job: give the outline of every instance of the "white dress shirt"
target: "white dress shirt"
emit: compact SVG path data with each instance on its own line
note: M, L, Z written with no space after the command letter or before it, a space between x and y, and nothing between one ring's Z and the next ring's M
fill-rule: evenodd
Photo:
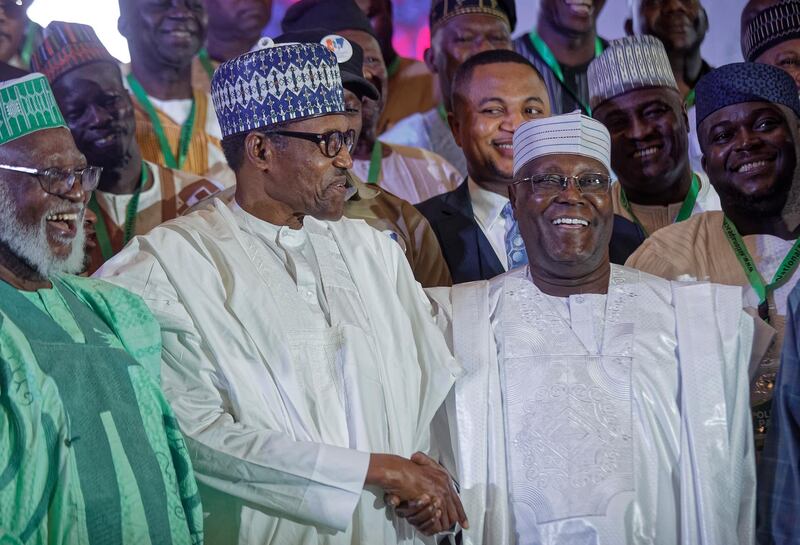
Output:
M507 197L485 189L478 185L470 176L467 181L474 217L480 228L489 241L504 269L508 271L508 262L505 241L505 237L507 228L506 221L501 215L502 211L506 204L510 202Z

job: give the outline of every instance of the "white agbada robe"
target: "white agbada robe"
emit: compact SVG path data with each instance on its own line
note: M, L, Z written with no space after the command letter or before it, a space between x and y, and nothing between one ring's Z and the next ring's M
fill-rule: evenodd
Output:
M456 355L464 365L465 375L459 379L442 412L451 437L459 438L451 462L457 469L470 530L465 533L464 544L576 545L675 544L753 544L755 473L748 398L748 369L753 331L752 319L741 311L739 287L673 283L613 264L608 295L590 294L559 298L545 295L531 281L525 266L490 280L456 286L450 292L430 291L439 301L443 322L450 325Z
M161 324L163 339L163 386L184 431L202 492L207 543L296 545L414 543L411 527L385 511L381 490L362 490L371 452L405 455L428 450L430 422L460 371L432 317L432 309L396 242L358 220L323 222L307 217L300 232L264 223L232 204L230 209L217 200L211 208L173 220L136 239L97 274L142 296Z

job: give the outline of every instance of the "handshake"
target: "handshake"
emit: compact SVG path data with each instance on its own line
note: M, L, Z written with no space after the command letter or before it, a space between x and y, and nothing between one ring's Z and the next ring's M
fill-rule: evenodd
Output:
M397 515L405 519L426 536L449 530L457 523L466 529L469 525L454 483L448 472L440 465L421 452L416 452L409 460L399 456L387 454L371 454L365 485L380 486L384 491L386 504L395 508Z

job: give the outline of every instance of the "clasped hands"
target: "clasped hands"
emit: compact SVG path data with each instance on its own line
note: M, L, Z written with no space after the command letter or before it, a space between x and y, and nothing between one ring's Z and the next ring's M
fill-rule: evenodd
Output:
M466 529L469 525L456 489L450 476L444 468L423 453L417 452L409 460L399 456L384 454L371 454L366 484L380 486L384 491L386 504L394 508L397 515L407 520L424 535L431 535L449 530L457 523Z

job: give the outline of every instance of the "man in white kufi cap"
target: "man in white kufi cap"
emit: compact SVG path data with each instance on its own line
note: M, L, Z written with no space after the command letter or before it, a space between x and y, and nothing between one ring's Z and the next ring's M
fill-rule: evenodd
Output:
M690 127L686 107L670 66L669 58L662 42L654 36L636 35L613 41L602 55L593 61L588 70L593 117L605 125L611 137L612 168L619 182L611 187L614 212L640 225L647 236L666 226L683 221L700 212L720 209L719 198L700 164L699 157L693 162L690 156Z
M747 400L747 369L752 350L753 320L742 312L739 287L671 282L609 263L608 246L614 209L609 189L610 137L602 123L577 113L525 122L515 133L513 142L515 161L511 201L531 263L487 281L458 285L448 292L434 293L456 354L466 369L446 402L443 416L453 440L452 457L470 527L463 543L576 544L648 544L753 543L754 514L754 460Z

